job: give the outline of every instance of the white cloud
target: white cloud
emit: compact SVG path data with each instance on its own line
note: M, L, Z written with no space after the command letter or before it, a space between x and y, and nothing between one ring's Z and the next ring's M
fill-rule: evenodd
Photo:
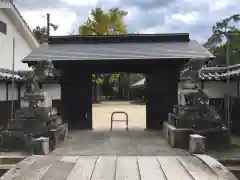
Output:
M21 13L24 18L31 28L35 28L37 26L46 26L46 14L50 12L51 14L51 18L50 16L51 22L52 23L58 25L59 27L56 31L52 30L50 31L51 35L66 35L71 31L71 27L73 23L76 19L76 13L70 11L69 9L65 8L57 8L53 9L40 9L33 11L22 11Z
M171 20L177 20L181 21L186 24L195 23L197 18L198 18L199 13L197 12L191 12L193 13L188 13L184 14L180 13L176 14L172 14L171 18L173 19Z
M61 0L61 1L66 3L70 5L79 5L77 6L81 5L79 6L90 5L95 4L99 1L97 0Z
M117 0L100 0L102 1L96 0L60 0L60 1L68 4L69 5L84 6L90 6L95 7L97 5L101 5L99 6L103 5L104 6L110 4L115 4L121 1Z
M107 8L118 7L128 11L128 15L125 19L130 33L136 32L139 33L160 33L183 32L190 33L191 37L202 42L208 38L211 34L212 25L217 22L236 13L240 12L239 0L182 0L130 0L62 0L42 0L42 4L37 0L24 0L24 4L22 0L17 0L21 5L22 11L21 11L28 24L33 28L37 25L44 26L47 20L41 17L47 13L51 13L51 19L52 23L60 25L59 29L55 32L51 30L51 35L65 35L74 28L75 32L79 24L84 22L87 18L90 10L95 7L102 7L103 9ZM28 11L24 8L32 8ZM54 7L51 9L48 7Z
M228 0L219 0L215 2L215 6L213 6L213 10L220 10L225 8L225 6L226 8L229 3Z

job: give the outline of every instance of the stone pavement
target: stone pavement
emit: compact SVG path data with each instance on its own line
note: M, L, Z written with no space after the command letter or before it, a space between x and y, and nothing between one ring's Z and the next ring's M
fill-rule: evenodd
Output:
M186 155L185 151L178 149L172 149L167 143L163 137L163 133L159 132L144 131L146 124L146 105L135 105L128 102L120 101L116 102L104 102L100 104L93 104L93 125L94 131L70 131L69 136L63 144L51 154L58 155L74 155L76 156L85 155L134 155L139 156L144 155L149 156L168 155ZM112 132L109 132L110 127L111 113L114 111L124 111L128 114L129 118L129 130L127 133L125 130L125 122L120 122L114 123L113 130ZM126 118L122 115L117 115L113 118L120 119Z
M54 155L75 155L73 156L90 155L96 156L105 155L113 155L122 156L126 155L145 156L154 156L189 155L184 150L178 149L174 149L169 146L163 137L163 134L160 132L155 132L139 130L131 130L127 132L123 130L116 130L111 132L107 131L81 131L69 132L69 136L63 144L58 148L54 150L51 154Z

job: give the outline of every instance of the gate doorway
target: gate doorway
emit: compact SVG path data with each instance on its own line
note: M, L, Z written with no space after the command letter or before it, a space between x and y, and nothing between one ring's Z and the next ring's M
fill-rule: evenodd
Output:
M132 73L121 72L117 72L112 74L93 74L93 89L92 93L93 99L92 110L93 116L92 114L93 128L95 130L109 130L113 131L118 130L133 130L131 129L144 130L146 127L146 105L144 99L144 91L141 91L135 88L134 92L131 86L136 80L136 74ZM138 103L139 98L143 99L142 100L142 104ZM143 77L139 76L137 80Z
M102 129L110 130L111 126L111 118L117 121L113 121L112 126L112 131L119 130L126 130L126 122L127 118L125 114L123 113L115 113L112 117L112 113L117 112L124 112L127 114L128 118L128 129L130 130L134 129L140 130L144 130L146 127L146 104L142 105L134 104L129 101L124 101L111 100L107 101L102 101L101 103L97 104L93 104L92 110L93 114L93 129L96 130L104 130Z

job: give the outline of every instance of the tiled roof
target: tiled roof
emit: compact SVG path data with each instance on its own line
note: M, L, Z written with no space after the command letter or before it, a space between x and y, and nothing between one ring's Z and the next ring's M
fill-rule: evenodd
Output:
M7 81L13 80L12 79L12 71L7 69L0 69L0 80ZM18 80L16 81L22 80L22 78L16 71L14 75L14 80Z
M93 41L86 43L78 43L47 44L42 45L27 56L23 61L24 62L47 60L59 61L60 60L69 60L67 61L76 60L113 60L146 59L154 59L158 60L163 59L180 59L203 58L210 58L215 57L200 44L197 41L191 40L190 41L168 42L131 42L99 43L90 43ZM111 37L107 36L106 38L113 39L117 37L115 36ZM86 37L90 40L94 39L94 37Z
M226 67L203 67L203 68L199 70L199 74L198 75L199 79L204 80L226 80L227 78L232 79L236 77L240 76L240 64L236 64L238 65L234 65Z

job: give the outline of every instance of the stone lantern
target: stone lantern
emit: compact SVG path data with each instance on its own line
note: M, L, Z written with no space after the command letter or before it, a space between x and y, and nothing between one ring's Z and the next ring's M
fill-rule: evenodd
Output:
M53 74L54 67L51 61L49 60L45 60L45 63L43 65L43 76L48 77L53 77L54 76L54 72Z

